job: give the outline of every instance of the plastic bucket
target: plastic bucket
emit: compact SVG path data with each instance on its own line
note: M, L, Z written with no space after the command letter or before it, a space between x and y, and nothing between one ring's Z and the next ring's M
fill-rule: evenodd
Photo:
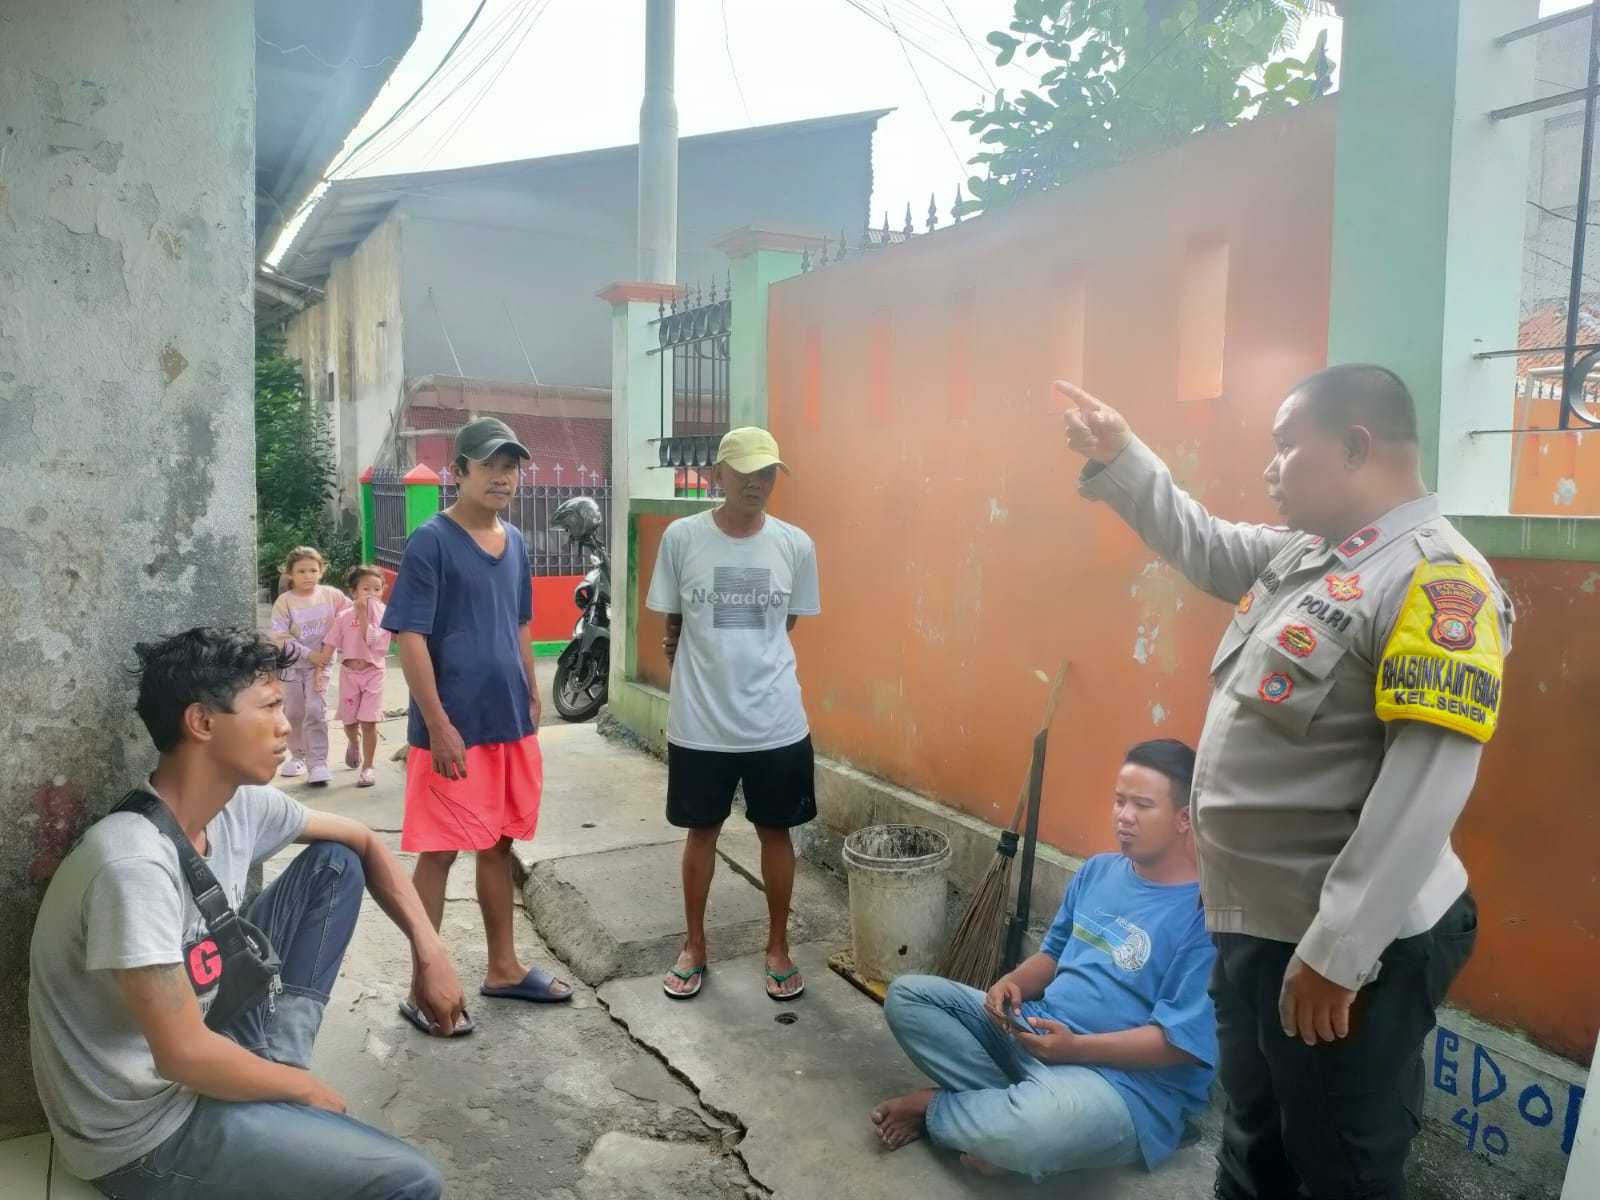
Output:
M952 855L947 837L932 829L906 824L868 826L848 836L842 850L848 878L850 916L855 967L862 975L887 982L902 974L930 972L943 949L946 930L947 878Z

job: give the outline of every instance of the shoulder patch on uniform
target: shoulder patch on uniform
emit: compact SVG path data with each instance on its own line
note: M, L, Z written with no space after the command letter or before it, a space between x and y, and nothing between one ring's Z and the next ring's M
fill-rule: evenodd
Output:
M1503 658L1498 613L1488 584L1475 568L1465 563L1438 564L1426 561L1417 565L1377 672L1376 713L1382 721L1413 720L1436 724L1487 743L1497 727L1502 688Z
M1355 558L1378 542L1381 537L1381 532L1377 526L1369 526L1351 535L1337 547L1337 554L1346 559Z

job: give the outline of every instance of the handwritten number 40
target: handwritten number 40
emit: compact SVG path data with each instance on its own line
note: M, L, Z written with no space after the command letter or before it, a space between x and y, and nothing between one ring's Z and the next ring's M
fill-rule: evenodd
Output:
M1480 1141L1484 1150L1492 1155L1503 1156L1509 1151L1509 1139L1502 1128L1492 1125L1483 1125L1480 1130L1480 1113L1476 1110L1463 1107L1456 1111L1452 1119L1453 1123L1467 1132L1467 1148L1470 1153L1474 1151Z

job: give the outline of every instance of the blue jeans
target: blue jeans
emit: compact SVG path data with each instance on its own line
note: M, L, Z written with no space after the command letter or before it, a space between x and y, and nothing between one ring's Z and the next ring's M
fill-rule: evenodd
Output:
M281 1102L228 1102L201 1096L187 1123L158 1147L127 1166L92 1182L100 1192L117 1200L210 1200L228 1194L275 1200L439 1200L443 1182L433 1163L410 1145L347 1116L304 1105ZM265 932L282 960L282 993L239 1017L224 1033L243 1047L271 1061L304 1068L358 916L364 889L364 875L359 857L344 845L320 841L307 846L287 869L247 907L243 916Z
M993 1165L1039 1179L1066 1170L1134 1164L1140 1160L1136 1131L1127 1105L1116 1089L1091 1067L1042 1065L997 1029L983 1008L984 994L970 987L934 976L902 976L891 982L885 1006L889 1027L907 1056L941 1088L925 1114L927 1134L935 1144L973 1155Z

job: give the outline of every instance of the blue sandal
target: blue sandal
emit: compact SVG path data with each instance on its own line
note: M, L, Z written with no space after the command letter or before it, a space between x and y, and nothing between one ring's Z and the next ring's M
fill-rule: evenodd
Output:
M523 980L516 984L492 987L487 985L480 987L480 994L486 997L515 999L538 1003L562 1003L572 1000L573 991L569 985L561 984L567 988L564 992L556 989L556 985L561 982L554 975L536 966L528 971Z
M436 1033L437 1028L420 1009L417 1005L402 1001L399 1006L399 1013L405 1020L421 1032L429 1036L440 1036ZM475 1021L464 1011L450 1037L459 1037L471 1034L476 1028Z

